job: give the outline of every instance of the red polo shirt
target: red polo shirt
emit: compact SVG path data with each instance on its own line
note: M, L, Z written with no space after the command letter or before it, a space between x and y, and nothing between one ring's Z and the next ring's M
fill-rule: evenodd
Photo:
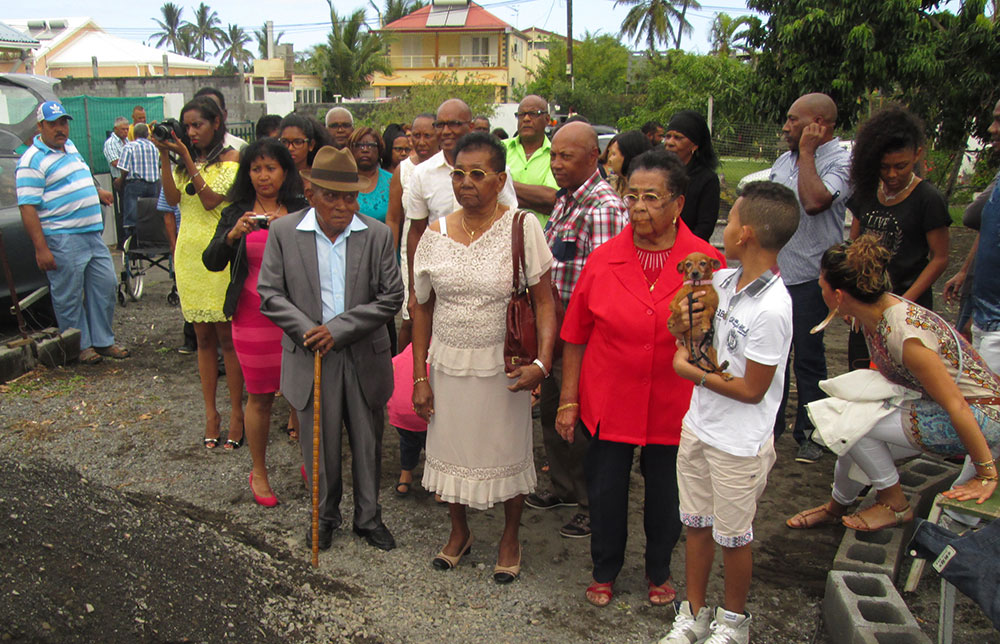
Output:
M590 255L572 295L561 330L562 339L570 343L587 345L581 371L579 393L581 419L592 434L600 425L600 439L637 445L656 444L675 445L679 443L681 421L689 406L693 383L677 376L672 366L676 340L667 328L671 301L683 282L682 275L676 271L677 264L692 252L702 252L725 263L724 257L713 246L692 234L683 221L678 220L677 239L651 293L636 253L631 225Z

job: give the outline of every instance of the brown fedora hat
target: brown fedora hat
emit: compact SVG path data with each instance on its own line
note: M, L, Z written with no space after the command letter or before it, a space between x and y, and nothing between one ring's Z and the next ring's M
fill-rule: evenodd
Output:
M368 188L371 182L366 178L359 176L355 159L350 151L346 148L339 150L331 146L324 146L319 150L314 158L311 169L301 171L303 177L313 184L326 189L341 192L357 192Z

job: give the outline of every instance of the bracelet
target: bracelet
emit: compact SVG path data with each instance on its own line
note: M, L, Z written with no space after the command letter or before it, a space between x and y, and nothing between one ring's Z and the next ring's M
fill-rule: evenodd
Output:
M568 403L561 405L557 407L557 412L561 412L561 411L573 408L579 407L579 403L574 402Z
M990 477L979 475L978 474L974 476L974 480L977 480L981 481L981 485L984 486L988 485L989 482L998 482L1000 479L997 475Z
M991 460L980 462L971 461L975 467L981 467L989 469L994 469L995 465L995 460Z
M699 387L703 387L709 374L709 372L705 372L700 381L698 384Z
M195 194L198 195L207 188L209 187L209 184L203 179L204 182L202 187L201 188L197 190Z
M543 374L544 378L548 378L550 374L543 364L540 359L537 358L531 363L538 367L539 367Z
M416 378L413 380L413 384L415 385L422 382L428 382L428 377L418 377L420 378Z

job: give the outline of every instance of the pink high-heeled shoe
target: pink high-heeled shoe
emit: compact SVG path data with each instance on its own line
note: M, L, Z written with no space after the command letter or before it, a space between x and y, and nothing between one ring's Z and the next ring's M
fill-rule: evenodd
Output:
M249 476L249 482L252 494L256 503L264 507L275 507L279 502L275 494L267 497L261 496L256 494L253 489L253 473L251 472Z

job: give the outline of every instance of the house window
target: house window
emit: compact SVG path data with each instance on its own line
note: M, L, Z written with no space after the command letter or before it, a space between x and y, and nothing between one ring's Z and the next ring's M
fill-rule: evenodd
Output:
M253 101L258 102L263 102L265 99L264 90L263 86L259 86L255 85L253 89Z

